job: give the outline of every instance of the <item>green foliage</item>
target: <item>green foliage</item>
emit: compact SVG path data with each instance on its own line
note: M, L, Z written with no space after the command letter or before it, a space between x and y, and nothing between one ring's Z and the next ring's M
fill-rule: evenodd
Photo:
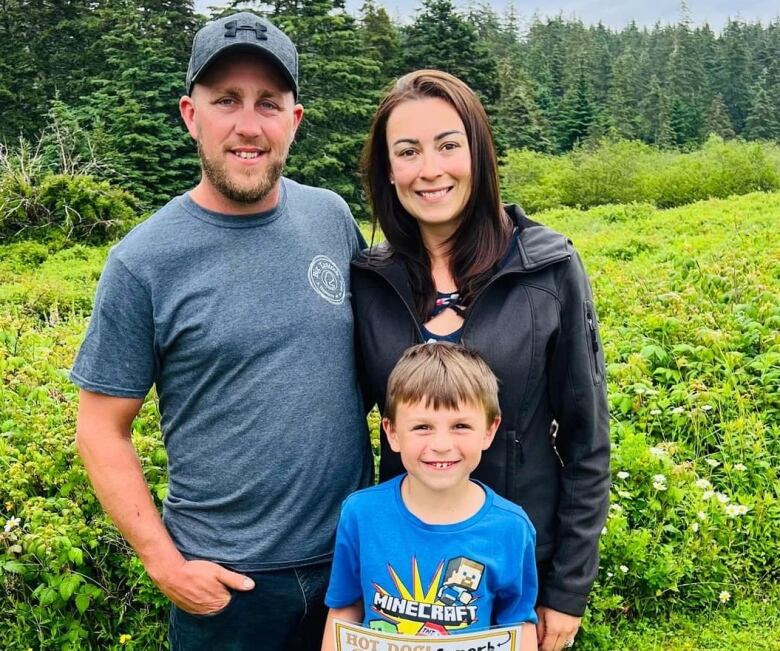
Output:
M70 115L64 106L58 103L52 109L54 117L48 130L43 133L36 149L23 139L14 150L0 149L0 240L27 238L62 241L66 240L98 243L114 239L123 232L138 215L140 208L139 202L129 193L93 177L88 171L99 169L100 165L93 158L89 140L82 137L83 133L68 119Z
M757 631L778 618L780 594L763 603L764 588L780 581L780 480L777 469L780 452L780 309L775 261L780 194L759 193L663 211L646 204L606 205L589 210L557 209L536 217L572 238L587 264L597 300L608 368L613 447L612 506L602 541L600 574L577 646L584 651L627 649L690 650L743 648L746 621ZM85 329L93 292L108 248L76 244L63 249L52 242L20 241L0 246L0 546L0 585L8 606L0 610L0 649L51 649L162 648L167 605L98 505L73 445L76 391L65 375ZM166 456L162 446L155 395L151 395L133 425L133 439L157 504L166 491ZM378 422L375 413L369 418L375 447ZM774 642L773 633L766 627L761 640Z
M342 4L335 0L297 0L289 2L279 2L269 18L287 33L296 44L300 54L300 99L305 108L305 115L288 158L286 174L302 183L329 188L342 196L357 215L364 214L359 187L357 163L378 98L377 78L382 68L373 50L365 51L356 20L344 12Z
M0 468L3 477L0 499L4 528L0 532L0 582L6 606L0 615L0 646L5 649L62 649L69 650L118 648L120 635L130 633L137 649L161 648L164 637L165 604L106 517L92 492L82 465L75 461L73 430L76 390L64 376L84 327L83 316L44 325L5 301L0 312L0 374L3 378L0 406ZM165 474L165 455L160 453L160 440L148 435L144 422L157 423L152 402L148 405L134 427L134 442L142 460L148 481L155 486Z
M665 619L671 613L719 612L754 595L763 595L762 586L775 585L780 577L780 478L777 469L780 452L780 304L774 260L779 245L776 223L780 210L780 194L757 193L738 198L712 201L661 212L646 205L605 206L585 212L564 208L538 216L539 220L571 236L589 269L599 310L608 369L613 448L611 508L601 545L601 570L581 636L583 649L650 648L650 640L621 647L614 636L615 627L633 619L647 623ZM709 644L681 649L724 648Z
M402 73L423 68L441 69L458 77L466 83L478 94L489 111L500 97L496 58L479 39L476 30L463 15L458 12L451 0L423 0L414 22L404 29L401 48L402 56Z
M673 207L712 197L724 197L761 190L766 191L780 188L780 149L776 145L735 141L725 142L717 136L711 136L700 150L687 153L657 150L637 141L603 141L592 147L584 147L563 156L555 157L528 151L511 151L506 158L503 176L504 197L521 205L533 212L559 206L586 207L608 204L648 203L660 207Z

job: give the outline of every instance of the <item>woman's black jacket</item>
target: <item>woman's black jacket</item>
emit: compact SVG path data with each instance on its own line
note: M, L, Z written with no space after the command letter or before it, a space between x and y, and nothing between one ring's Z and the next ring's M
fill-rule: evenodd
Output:
M517 226L511 253L467 310L460 343L480 352L499 379L502 425L473 476L525 509L537 531L537 563L546 570L539 578L539 605L580 616L598 569L598 540L606 517L610 485L608 421L604 360L589 282L578 255L566 238L528 219L516 205L505 208ZM352 265L352 289L359 354L362 364L364 397L369 407L376 402L383 411L388 375L405 349L423 341L405 268L393 255L377 262L364 253ZM380 480L385 480L404 471L398 455L391 451L383 434L381 444ZM554 445L550 430L554 420L559 425Z

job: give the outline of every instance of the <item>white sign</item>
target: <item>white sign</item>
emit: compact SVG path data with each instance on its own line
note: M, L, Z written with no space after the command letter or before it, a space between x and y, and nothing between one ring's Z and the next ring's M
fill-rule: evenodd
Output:
M336 651L520 651L521 631L519 626L514 627L494 628L477 632L438 637L408 636L368 629L353 623L334 620L335 633L334 638Z

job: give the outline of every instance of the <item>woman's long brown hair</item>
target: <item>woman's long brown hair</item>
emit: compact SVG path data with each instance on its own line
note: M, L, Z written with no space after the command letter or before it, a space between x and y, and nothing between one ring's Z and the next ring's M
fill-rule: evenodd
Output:
M391 254L398 255L407 267L418 319L423 322L427 321L435 304L436 294L429 255L424 246L417 221L403 207L390 180L390 163L386 136L387 122L392 111L403 102L428 98L440 98L453 106L464 124L471 155L471 192L459 220L459 225L447 243L450 259L450 271L460 294L461 303L468 308L476 295L492 274L494 268L506 251L511 227L501 205L496 154L492 133L486 113L475 93L464 83L450 74L435 70L419 70L403 76L397 80L379 105L362 156L361 166L365 188L372 210L373 227L379 224L391 248Z

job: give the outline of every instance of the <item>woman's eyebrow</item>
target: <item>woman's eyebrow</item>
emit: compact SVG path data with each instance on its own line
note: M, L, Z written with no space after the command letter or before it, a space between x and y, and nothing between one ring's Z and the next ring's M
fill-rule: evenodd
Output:
M450 130L441 133L434 136L433 140L440 140L449 136L456 134L465 136L466 134L459 130ZM421 142L417 139L411 138L401 138L393 142L393 146L402 143L418 144Z

